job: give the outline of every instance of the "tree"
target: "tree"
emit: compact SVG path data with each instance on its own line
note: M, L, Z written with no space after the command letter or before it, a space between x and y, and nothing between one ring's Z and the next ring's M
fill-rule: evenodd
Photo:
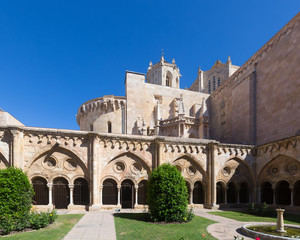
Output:
M153 171L149 179L148 195L148 199L150 214L151 218L155 221L177 222L190 221L193 215L187 211L188 197L188 192L185 181L181 174L176 167L169 164L163 164Z

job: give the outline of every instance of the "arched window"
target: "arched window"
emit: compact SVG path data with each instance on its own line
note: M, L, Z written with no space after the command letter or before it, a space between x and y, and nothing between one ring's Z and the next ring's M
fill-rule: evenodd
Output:
M240 203L248 203L249 201L249 188L247 183L246 182L242 182L244 183L241 183L239 191L239 199Z
M108 131L108 133L112 133L112 124L109 120L107 123Z
M47 186L47 182L44 178L40 177L37 177L32 180L32 184L34 189L35 194L33 198L34 205L47 205L49 202L49 191Z
M104 205L116 205L117 203L117 191L118 193L117 187L117 183L112 179L107 179L103 182L102 197L102 201Z
M291 203L291 191L289 187L289 183L286 181L280 181L276 186L276 190L275 194L276 198L276 204L285 205L290 205Z
M61 177L60 177L53 179L53 203L56 209L65 209L68 207L70 200L70 192L68 184L68 182L65 178Z
M208 83L208 92L210 95L211 91L211 80L209 80Z
M170 86L170 80L168 75L167 74L166 81L166 86Z
M236 203L237 199L237 193L236 188L233 182L231 182L228 184L227 193L227 202L230 203Z
M89 191L88 182L83 178L79 178L75 180L74 185L74 194L73 192L74 200L74 204L77 205L89 205Z
M215 76L213 76L213 91L215 91L216 85Z
M224 193L224 188L221 182L218 182L216 187L217 189L217 204L224 203L224 195L225 191Z
M147 187L148 183L147 180L142 180L138 185L138 204L144 205L147 204Z
M294 205L296 206L300 206L300 181L297 181L294 185Z
M261 202L264 203L264 202L268 204L273 204L273 191L271 183L267 182L264 182L261 186Z
M218 88L221 84L221 81L219 76L218 79Z
M203 204L204 202L204 193L202 183L200 181L196 181L198 182L195 182L193 192L193 203L196 204Z

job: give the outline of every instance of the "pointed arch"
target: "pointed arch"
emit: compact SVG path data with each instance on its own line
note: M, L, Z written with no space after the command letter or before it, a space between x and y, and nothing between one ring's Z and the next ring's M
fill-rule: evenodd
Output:
M207 174L204 169L202 165L200 164L199 163L192 155L188 153L183 153L185 154L182 154L174 160L172 162L173 165L175 165L175 162L181 159L184 159L189 162L198 169L200 173L201 173L203 177L203 182L204 180L207 184L207 178L208 180Z
M66 148L58 146L59 147L52 146L50 147L44 148L42 152L40 152L30 161L26 170L29 171L32 165L38 160L43 157L47 157L56 158L51 155L56 152L61 153L67 156L76 162L76 163L81 168L84 173L84 178L85 178L89 181L90 178L88 169L87 168L83 161L72 151Z
M108 164L120 158L125 156L129 157L134 160L138 162L145 168L148 173L148 175L151 171L151 166L149 166L147 162L144 157L143 157L137 153L133 153L132 151L126 151L119 153L115 156L108 162Z
M279 154L273 158L264 165L259 172L257 180L258 180L258 184L260 185L264 182L265 182L267 177L266 174L270 174L270 169L272 166L272 165L276 166L273 168L279 170L281 169L278 169L279 165L284 164L288 163L286 162L295 163L299 170L300 166L300 162L297 159L287 155L281 154ZM289 181L289 180L285 178L285 174L283 175L279 175L279 179L278 177L276 178L277 182L281 180L284 180ZM290 185L293 185L291 184L293 183L289 182ZM272 168L271 171L273 170ZM271 174L273 174L272 172ZM282 161L283 160L285 161Z
M0 151L0 170L1 168L1 161L5 166L6 168L9 167L9 162L8 161Z

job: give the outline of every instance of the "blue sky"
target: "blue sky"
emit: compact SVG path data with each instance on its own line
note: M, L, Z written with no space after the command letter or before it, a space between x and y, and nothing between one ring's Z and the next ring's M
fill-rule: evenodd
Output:
M189 87L195 79L198 67L208 71L217 59L225 62L230 55L234 65L241 65L263 45L293 17L297 14L300 8L300 0L220 1L187 0L183 1L154 0L100 1L13 1L0 1L0 79L1 83L0 108L10 113L27 126L72 129L79 129L75 116L80 105L88 100L106 95L125 96L124 79L126 70L146 73L149 61L158 62L163 48L165 59L170 62L174 57L181 72L181 88Z

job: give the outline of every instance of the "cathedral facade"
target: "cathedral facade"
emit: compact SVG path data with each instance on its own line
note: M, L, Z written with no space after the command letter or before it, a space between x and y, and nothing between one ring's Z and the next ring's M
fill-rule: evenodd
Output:
M180 89L180 71L173 58L171 64L165 60L163 54L157 64L150 63L146 74L127 71L125 77L126 95L122 96L107 95L84 103L79 107L76 118L80 131L69 130L27 127L6 112L0 110L0 168L11 166L18 167L26 171L35 189L34 205L38 209L83 209L94 210L120 208L147 208L147 184L149 175L153 169L164 163L169 163L177 167L186 181L189 193L189 204L196 208L211 208L241 206L253 202L285 207L300 211L300 77L300 13L288 23L241 67L233 65L229 57L225 64L217 60L210 70L204 71L199 68L196 79L189 89Z

